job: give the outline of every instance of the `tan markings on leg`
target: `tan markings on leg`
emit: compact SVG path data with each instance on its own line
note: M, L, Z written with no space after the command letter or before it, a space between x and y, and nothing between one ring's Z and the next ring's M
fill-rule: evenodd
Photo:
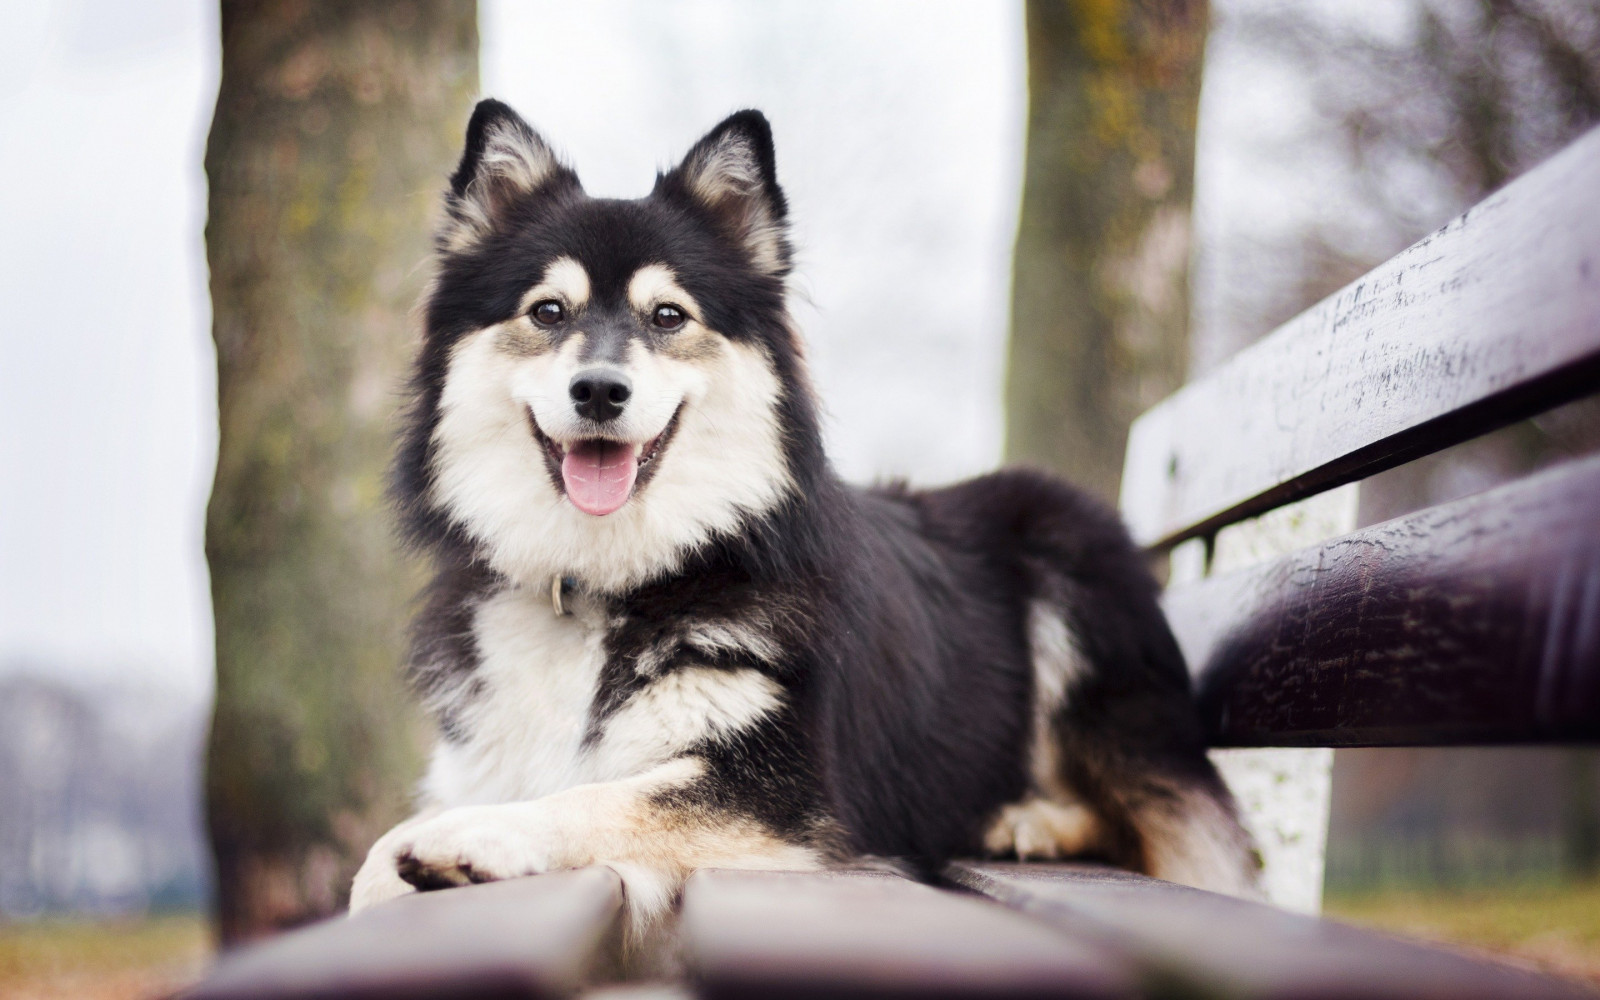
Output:
M1043 798L1033 797L1004 807L985 833L984 844L986 851L996 855L1014 854L1020 859L1058 859L1085 854L1096 846L1100 831L1098 822L1091 811L1080 803L1063 804Z
M459 885L597 864L611 865L624 879L629 910L629 937L637 940L665 915L683 882L696 868L715 867L780 870L815 870L826 861L814 848L786 842L752 821L714 811L667 803L661 796L689 785L704 773L703 761L679 758L636 778L579 786L529 802L454 808L414 827L395 843L394 862L410 879L432 885Z

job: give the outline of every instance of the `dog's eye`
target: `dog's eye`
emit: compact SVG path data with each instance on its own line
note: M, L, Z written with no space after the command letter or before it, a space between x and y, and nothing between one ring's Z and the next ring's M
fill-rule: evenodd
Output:
M652 317L652 324L662 330L675 330L683 326L687 320L687 316L680 308L673 305L661 305L656 308Z
M544 300L535 304L531 311L532 318L542 326L553 326L560 322L564 319L564 309L560 302L553 300Z

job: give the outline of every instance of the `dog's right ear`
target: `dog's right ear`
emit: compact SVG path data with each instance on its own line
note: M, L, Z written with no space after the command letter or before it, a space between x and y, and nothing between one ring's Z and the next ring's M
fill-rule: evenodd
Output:
M561 186L578 186L577 174L559 161L546 142L509 106L495 99L484 99L476 107L467 128L464 151L445 198L448 217L438 237L443 249L460 250L489 235L510 212L536 192Z

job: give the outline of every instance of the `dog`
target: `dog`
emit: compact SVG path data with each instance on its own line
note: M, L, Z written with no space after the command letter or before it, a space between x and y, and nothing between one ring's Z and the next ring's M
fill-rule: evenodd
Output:
M952 856L1093 857L1187 885L1253 896L1259 864L1226 787L1208 760L1184 660L1157 603L1158 588L1114 512L1056 479L1031 471L1003 471L939 489L847 487L828 465L801 337L785 308L791 251L769 124L758 111L739 111L715 127L640 200L593 199L540 135L503 102L478 104L449 188L392 491L407 535L437 569L417 619L408 674L441 733L423 785L424 808L374 844L352 887L352 912L410 892L605 863L621 874L634 926L662 918L688 874L701 867L814 870L880 857L927 875Z

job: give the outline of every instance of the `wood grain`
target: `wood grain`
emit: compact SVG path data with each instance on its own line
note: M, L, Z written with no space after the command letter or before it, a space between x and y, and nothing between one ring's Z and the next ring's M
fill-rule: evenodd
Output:
M1134 423L1126 455L1120 506L1140 544L1159 548L1448 446L1600 388L1600 139L1598 128L1444 227L1170 397Z
M1492 962L1266 906L1119 871L1087 865L1016 865L957 863L947 873L953 881L1089 940L1098 936L1104 948L1139 962L1149 995L1290 1000L1501 1000L1505 998L1593 998L1597 995L1568 982Z
M1559 466L1501 488L1374 526L1247 570L1172 589L1163 600L1170 620L1198 680L1200 705L1210 737L1217 746L1359 746L1600 739L1600 457Z
M622 899L621 880L608 868L590 868L403 897L349 918L338 917L226 955L214 970L188 997L192 1000L306 1000L325 997L418 1000L449 997L550 999L574 994L606 956L616 930Z
M1113 997L1134 995L1129 970L1114 958L1065 933L980 899L943 891L883 872L811 873L702 871L686 885L682 920L684 948L698 995L708 998L912 997L925 998Z

